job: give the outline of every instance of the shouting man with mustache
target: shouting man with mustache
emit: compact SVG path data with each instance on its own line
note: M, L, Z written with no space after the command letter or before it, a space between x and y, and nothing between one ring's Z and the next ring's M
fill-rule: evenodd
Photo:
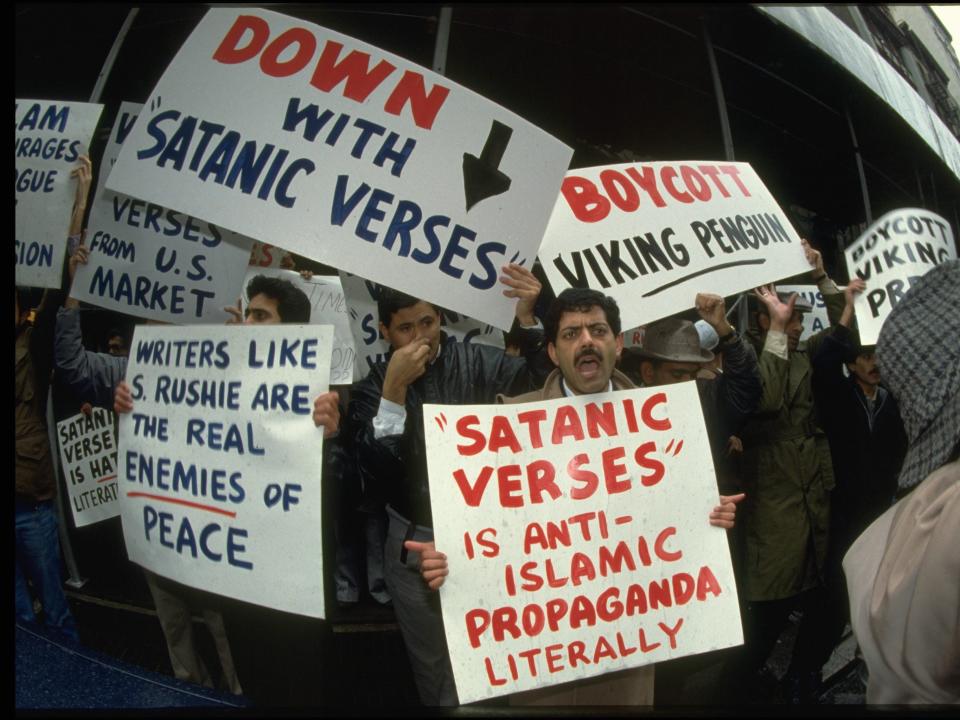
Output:
M560 293L551 305L543 324L549 357L557 367L547 378L542 389L513 397L498 396L498 402L510 404L561 398L567 396L611 392L635 387L628 377L614 368L623 350L619 308L613 299L595 290L569 288ZM628 706L653 705L654 676L652 664L572 682L513 694L509 697L511 706L623 705ZM423 580L431 590L439 589L448 573L446 556L436 549L433 542L406 541L405 546L410 551L420 553L420 569ZM730 497L720 496L720 503L709 516L711 526L733 528L737 503L744 498L743 494Z

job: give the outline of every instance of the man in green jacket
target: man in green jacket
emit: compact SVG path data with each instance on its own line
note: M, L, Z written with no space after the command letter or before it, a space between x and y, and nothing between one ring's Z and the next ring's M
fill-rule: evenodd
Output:
M827 308L831 326L802 342L802 313L812 308L797 297L778 294L772 286L757 289L759 336L754 333L763 388L759 409L747 421L742 431L743 453L742 476L747 497L739 522L744 542L741 581L742 602L746 602L744 671L753 672L761 669L793 610L805 610L785 682L786 692L792 702L812 701L819 684L819 670L831 650L825 645L815 610L824 605L824 567L827 549L831 491L834 481L828 441L817 419L811 380L811 358L844 309L844 296L826 274L820 253L804 242L804 249Z

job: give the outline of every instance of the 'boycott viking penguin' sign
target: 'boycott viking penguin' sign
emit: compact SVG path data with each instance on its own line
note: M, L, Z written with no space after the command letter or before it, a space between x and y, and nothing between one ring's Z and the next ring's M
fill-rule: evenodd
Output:
M137 327L126 374L134 396L134 412L120 416L119 478L123 531L129 558L154 572L187 585L285 611L316 617L324 617L321 536L321 479L323 430L315 427L311 417L314 397L327 390L332 330L328 325Z
M221 308L234 303L247 268L252 240L174 211L105 189L103 178L107 177L142 108L139 104L123 102L101 162L100 180L88 223L87 244L91 252L88 264L78 266L71 292L72 297L120 312L174 324L221 323L229 317Z
M117 490L117 446L113 413L103 408L94 408L90 415L79 414L58 423L57 428L61 461L63 468L75 526L82 527L120 514Z
M261 9L210 9L169 66L148 100L149 110L133 130L107 183L110 188L206 219L327 264L353 272L508 329L516 301L502 295L498 279L501 266L512 261L531 267L572 150L520 117L437 74L380 49L310 23Z
M450 571L441 592L444 625L459 698L464 702L575 680L742 643L736 591L725 532L709 525L708 516L717 502L717 487L695 383L503 406L424 406L424 420L436 547L447 555Z
M100 104L17 99L15 103L15 178L16 200L15 226L16 282L21 285L44 287L60 287L63 260L77 182L70 176L80 156L85 154L103 108Z
M909 289L913 283L936 265L949 259L957 259L957 249L950 224L940 216L926 210L910 208L888 212L865 230L863 234L846 249L845 255L849 276L862 278L867 283L867 290L855 298L855 309L861 342L865 345L876 344L883 323L889 313Z
M558 292L565 287L591 287L612 296L620 305L624 327L642 325L690 307L698 291L726 295L809 270L798 235L749 163L683 162L615 165L571 170L564 179L539 254L551 284Z

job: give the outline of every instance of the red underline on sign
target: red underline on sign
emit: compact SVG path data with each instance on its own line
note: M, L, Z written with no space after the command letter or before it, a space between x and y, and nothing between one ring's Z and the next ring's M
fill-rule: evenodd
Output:
M117 475L115 473L114 475L106 476L97 480L96 482L98 483L102 483L107 481L116 479Z
M127 497L142 497L170 503L182 505L210 512L221 514L232 518L236 518L236 513L232 511L228 511L215 507L192 502L190 501L140 492L128 492Z

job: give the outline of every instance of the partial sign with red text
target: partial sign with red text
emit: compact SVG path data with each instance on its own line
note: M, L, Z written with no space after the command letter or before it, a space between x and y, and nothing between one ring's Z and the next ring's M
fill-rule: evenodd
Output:
M663 388L641 389L506 406L424 406L424 419L436 548L448 556L449 572L441 592L444 623L459 699L466 702L567 682L742 643L737 597L725 531L709 525L709 514L718 502L718 493L696 385L684 383Z
M117 435L112 411L102 408L94 408L89 415L81 413L57 423L57 431L61 462L75 527L81 527L120 515L117 476Z
M692 307L697 292L711 292L725 296L809 270L796 232L750 164L709 161L682 161L641 164L626 164L577 169L566 174L539 255L553 288L591 287L617 299L625 328L641 325Z
M501 266L512 261L532 266L572 150L524 119L435 73L381 49L308 22L268 11L245 7L210 9L159 80L108 182L111 188L193 215L332 266L387 284L505 329L511 327L515 300L503 296L498 278Z

